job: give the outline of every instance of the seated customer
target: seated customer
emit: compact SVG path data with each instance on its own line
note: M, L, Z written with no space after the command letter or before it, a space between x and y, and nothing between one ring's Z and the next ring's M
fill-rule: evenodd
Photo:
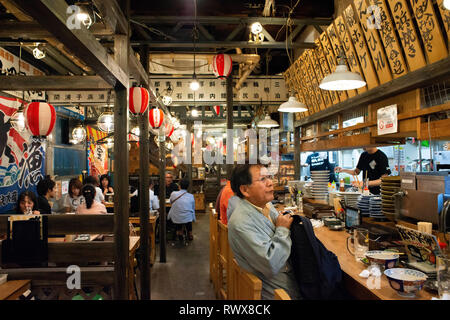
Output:
M192 221L196 221L195 212L195 201L194 196L187 191L189 185L189 181L185 179L180 181L181 190L172 192L170 197L171 207L167 219L171 219L176 226L176 233L179 238L182 237L182 228L184 224L187 228L189 240L193 240L192 227Z
M227 210L229 203L230 198L234 196L234 193L231 187L231 183L228 180L226 185L223 189L221 193L220 200L220 220L223 224L227 225L228 221L227 214Z
M16 214L30 214L39 215L40 213L37 209L37 201L36 197L34 193L30 191L24 191L19 195L16 210Z
M40 213L41 214L50 214L52 213L51 206L48 200L55 197L55 191L56 193L55 187L56 183L48 176L38 182L37 187L38 198L37 201L37 206Z
M105 198L102 191L99 187L100 184L97 176L89 176L85 179L84 184L90 184L94 186L96 191L95 198L96 201L103 203L105 202Z
M63 201L63 205L65 212L76 212L77 207L82 203L85 201L83 196L81 194L82 183L81 182L78 178L72 178L69 182L69 190L65 197Z
M290 236L290 228L293 218L289 215L280 215L271 203L274 197L272 181L268 174L268 170L264 166L255 164L237 165L232 173L231 184L232 189L239 198L235 208L228 222L228 240L235 258L239 266L258 277L262 282L262 299L274 299L274 289L281 288L285 290L292 299L300 299L299 291L292 268L288 260L290 255L292 242Z
M77 207L76 213L79 214L106 214L107 212L105 205L95 200L95 198L96 190L94 186L90 184L85 184L81 190L81 193L85 200L85 202L81 204Z
M107 174L103 174L100 178L100 184L104 197L106 194L107 193L114 193L114 191L111 185L110 179L108 175Z

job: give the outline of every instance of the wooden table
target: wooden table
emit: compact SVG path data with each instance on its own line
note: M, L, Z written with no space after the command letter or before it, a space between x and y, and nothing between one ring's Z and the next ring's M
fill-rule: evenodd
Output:
M8 281L0 286L0 300L16 300L31 287L31 280L10 280L12 281Z
M349 292L357 299L370 300L431 300L431 298L436 296L422 289L417 293L415 298L406 298L399 295L395 290L390 287L388 280L385 275L381 275L380 288L378 289L369 289L367 279L360 277L359 274L368 267L362 263L355 260L355 257L348 252L346 245L347 237L350 235L344 231L331 231L326 227L314 228L316 237L323 243L326 248L334 253L338 258L343 274L344 282ZM369 286L374 287L374 282Z
M156 244L155 240L156 226L156 217L152 215L149 219L150 228L149 229L149 236L151 248L150 255L150 263L153 264L156 258ZM129 221L130 223L140 225L140 217L129 217Z

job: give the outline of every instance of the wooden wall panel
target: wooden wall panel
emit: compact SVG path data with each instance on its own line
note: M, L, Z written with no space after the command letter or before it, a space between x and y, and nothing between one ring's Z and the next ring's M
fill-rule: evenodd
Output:
M319 39L316 39L315 42L316 46L317 46L315 50L320 67L321 70L324 77L332 73L331 72L328 63L323 51L322 45ZM331 99L331 103L333 104L337 104L339 102L339 98L336 91L328 91L328 93Z
M303 56L304 60L306 63L306 69L308 73L312 86L313 89L316 94L316 98L319 103L320 109L320 110L324 110L326 107L324 96L326 92L322 91L319 86L320 82L317 77L315 71L314 72L315 66L312 60L311 61L310 55L312 51L312 49L308 50L306 50L304 55Z
M311 49L313 50L308 50L309 57L311 62L312 63L314 72L315 72L316 78L319 84L323 79L324 77L321 68L317 55L316 49ZM324 99L325 107L329 107L332 105L332 101L329 93L332 91L327 90L323 90L319 88L317 89L321 91L323 99Z
M340 51L342 48L339 38L337 37L337 33L333 22L326 28L329 40L331 44L332 49L336 58L336 62L338 62L337 59L341 52ZM354 90L346 90L348 91L343 91L343 95L349 97L353 97L358 93ZM346 62L347 68L349 68L349 64L347 60Z
M434 9L432 0L410 0L410 1L422 39L424 46L426 55L428 59L428 63L433 63L447 57L447 50L441 30L436 18L436 13Z
M307 86L306 79L304 75L303 69L302 69L300 57L296 60L295 64L296 68L295 69L295 75L298 79L301 84L301 85L303 96L307 105L309 110L309 114L312 114L316 112L316 107L315 100L310 95L310 93Z
M406 0L387 0L395 23L396 29L399 35L400 39L410 71L416 70L425 66L426 64L425 58L420 44L418 36L415 30L410 12L407 5Z
M351 71L357 73L361 75L364 80L364 74L362 70L350 36L348 32L342 16L338 16L335 21L335 25L337 33L342 45L346 55L349 66ZM367 91L367 85L363 87L356 90L360 93Z
M369 48L380 83L382 84L392 80L392 76L388 62L377 29L368 27L368 21L369 15L367 9L367 3L363 0L355 0L354 3L356 12L358 17Z
M385 0L369 0L369 5L375 5L379 8L380 20L380 27L379 31L381 39L383 43L386 54L387 59L389 63L393 78L397 78L404 75L408 72L406 63L402 53L402 49L396 33L393 21L391 17Z
M344 14L344 18L354 46L356 50L360 64L364 74L367 84L369 90L377 87L379 83L377 75L366 43L360 25L357 21L355 17L354 11L351 5L345 9Z
M447 43L450 43L450 10L445 9L443 5L444 1L445 0L437 0L438 5L441 16L444 26L447 36Z
M310 80L307 69L305 59L304 60L305 51L299 58L299 62L297 65L300 67L302 76L301 78L305 85L305 87L312 104L314 112L319 112L320 110L320 104L317 100L317 97L315 92L314 91L311 80Z

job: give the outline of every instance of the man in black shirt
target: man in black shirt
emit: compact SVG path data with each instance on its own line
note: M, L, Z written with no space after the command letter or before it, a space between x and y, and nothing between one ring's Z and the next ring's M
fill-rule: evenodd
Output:
M364 152L360 156L358 163L355 169L343 169L337 166L335 169L336 172L342 172L347 173L353 175L358 175L362 170L363 174L363 181L367 177L369 181L369 191L373 194L380 194L381 177L391 175L391 172L389 168L388 159L385 153L375 147L369 148L364 148Z
M52 214L51 207L48 200L55 197L55 191L56 193L55 187L56 183L48 176L38 182L37 187L37 191L38 195L37 204L40 214Z
M307 157L305 166L304 167L310 166L310 171L322 171L326 170L330 171L330 177L329 181L331 182L335 181L335 179L333 171L333 165L329 162L328 158L328 154L325 156L320 155L318 152L314 152Z
M178 191L180 190L178 185L174 182L173 181L173 176L171 172L167 172L165 176L166 192L166 199L169 199L172 192L174 191ZM156 185L154 188L154 192L156 196L159 196L159 185Z

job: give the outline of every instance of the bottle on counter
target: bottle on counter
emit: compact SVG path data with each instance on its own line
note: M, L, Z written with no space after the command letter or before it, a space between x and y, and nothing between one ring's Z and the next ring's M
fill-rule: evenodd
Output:
M345 183L343 178L341 178L339 184L339 191L341 192L345 192Z
M328 186L328 191L330 194L333 190L332 189L332 185L329 181Z
M298 211L303 211L303 201L301 191L299 190L297 194L297 200L296 198L297 202L296 200L297 204L297 207Z
M332 183L332 191L335 192L336 192L337 188L336 190L336 183L334 180Z

